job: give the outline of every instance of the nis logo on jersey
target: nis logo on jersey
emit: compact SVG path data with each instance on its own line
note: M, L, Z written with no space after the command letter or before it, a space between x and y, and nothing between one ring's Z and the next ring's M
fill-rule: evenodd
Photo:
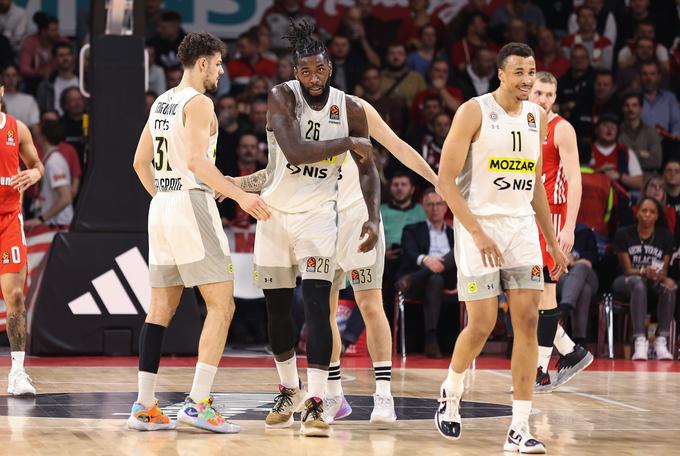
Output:
M487 169L492 172L507 173L531 174L531 177L525 178L519 178L499 177L493 180L494 185L500 190L510 190L529 191L533 190L535 168L536 164L535 160L514 158L496 157L489 157Z

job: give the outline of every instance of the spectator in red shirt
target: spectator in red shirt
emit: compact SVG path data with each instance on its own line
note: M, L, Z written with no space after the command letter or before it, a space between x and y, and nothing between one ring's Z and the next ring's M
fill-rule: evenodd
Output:
M466 34L459 40L455 41L451 47L450 53L451 57L451 63L455 70L459 72L463 72L467 66L471 64L473 56L478 48L486 48L496 52L499 50L495 43L488 38L487 33L487 25L488 21L486 16L479 12L475 12L467 17L463 26Z
M236 160L226 171L226 175L236 177L250 175L264 167L258 162L258 138L252 133L247 132L240 137L236 151ZM250 224L255 223L255 219L251 217L244 211L232 199L227 199L218 205L219 207L223 226L236 226L240 228L247 228Z
M597 28L596 16L594 10L586 6L582 6L578 11L577 22L578 20L578 29L575 33L565 37L562 42L563 54L566 56L570 55L573 48L579 45L584 47L588 52L593 68L598 68L611 70L613 62L613 44L607 37L598 33Z
M427 88L416 95L412 104L411 111L411 121L423 122L423 101L429 96L433 95L438 96L442 99L444 107L453 114L458 108L463 100L463 93L459 88L448 85L449 75L449 65L447 59L435 59L431 65L428 75L429 84Z
M75 148L66 142L62 139L57 145L57 149L66 161L72 178L71 185L71 196L74 201L78 193L82 175L82 169L78 154ZM35 135L36 139L35 143L39 156L42 161L44 154L44 148L45 140L40 127L46 122L52 122L60 120L59 114L55 111L47 111L41 114L41 123L36 126L35 131ZM38 187L35 188L37 192Z
M237 54L237 58L230 60L227 65L227 69L232 83L232 89L231 94L238 94L244 90L252 76L259 75L271 79L275 76L276 70L276 62L262 56L259 51L259 44L258 37L255 31L250 31L239 36L236 44Z
M556 78L560 78L567 72L570 67L570 61L563 56L559 45L555 39L553 31L547 28L540 28L537 35L538 41L538 47L536 50L536 67L537 71L547 71L553 74Z
M445 26L441 20L436 16L432 16L427 12L429 5L429 0L409 0L410 15L406 19L401 21L397 35L397 41L404 44L410 50L417 48L419 44L419 32L421 28L428 24L434 26L437 31L437 37L439 42L443 42L445 37Z
M277 85L277 84L291 80L295 78L294 73L294 68L292 58L289 54L287 54L280 57L277 62L277 67L275 77L272 85Z
M58 19L40 11L33 14L33 19L38 29L36 33L26 37L22 43L20 51L20 70L24 80L24 88L26 92L35 95L38 83L42 80L48 78L57 68L56 58L53 54L53 48L56 44L67 41L60 35Z
M592 153L591 166L597 171L606 174L611 181L631 190L640 190L643 183L643 174L639 161L634 153L626 146L618 141L618 118L614 114L606 113L599 117L596 129L596 137L592 147Z

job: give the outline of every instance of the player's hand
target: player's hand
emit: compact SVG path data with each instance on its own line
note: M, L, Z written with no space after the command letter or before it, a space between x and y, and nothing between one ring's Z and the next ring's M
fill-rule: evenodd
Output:
M242 209L257 220L266 220L272 215L263 199L259 195L243 192L241 196L237 200L237 202Z
M367 238L359 245L358 251L364 253L371 251L375 246L378 240L378 224L369 220L363 224L361 232L360 239Z
M226 196L215 190L214 193L214 197L216 201L220 203L224 201L226 198Z
M476 246L481 254L484 267L499 267L503 264L503 259L500 251L495 241L493 240L482 230L479 234L472 236Z
M38 182L41 178L40 170L35 169L27 169L29 170L24 170L12 177L12 184L14 189L20 192L25 190L34 184Z
M549 252L555 263L555 267L550 271L550 275L551 279L557 281L561 274L569 272L568 271L569 260L559 245L556 243L547 247Z
M423 264L434 273L442 273L445 269L443 258L437 257L426 256L423 260Z
M574 242L574 229L563 229L558 233L557 240L559 245L563 252L568 255L572 251Z
M369 138L359 137L350 137L351 143L351 150L361 157L361 162L363 162L371 156L372 150L372 144Z

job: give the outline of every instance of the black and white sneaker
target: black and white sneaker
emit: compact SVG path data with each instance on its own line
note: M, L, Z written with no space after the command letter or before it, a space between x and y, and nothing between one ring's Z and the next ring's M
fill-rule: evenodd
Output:
M440 390L439 407L435 414L434 419L436 427L439 433L445 438L453 440L458 440L461 435L461 418L459 410L461 395L448 394L442 383Z
M564 356L560 356L557 365L557 369L553 390L563 385L573 378L577 374L588 367L593 362L594 358L592 354L586 349L580 345L575 345L574 350L570 353Z
M518 452L522 454L544 454L547 452L544 444L533 437L529 430L528 424L527 424L516 427L511 426L508 432L504 446L504 451L509 452Z
M542 367L538 366L537 371L536 378L534 388L534 392L538 394L543 393L548 393L552 391L553 387L550 376L548 372L543 372Z

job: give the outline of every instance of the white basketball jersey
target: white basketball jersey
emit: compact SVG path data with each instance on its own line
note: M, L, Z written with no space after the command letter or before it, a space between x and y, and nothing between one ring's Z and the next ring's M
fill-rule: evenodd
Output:
M360 183L359 170L357 165L350 153L348 151L342 164L340 180L338 182L339 187L338 194L338 210L341 211L351 206L358 201L363 201L363 194L361 190Z
M158 97L152 106L148 122L148 126L153 140L154 154L153 160L155 184L157 191L174 191L195 189L212 190L188 169L187 154L192 145L186 131L183 113L185 105L195 96L201 94L190 86L176 92L174 88L167 91ZM216 150L217 132L210 136L208 150L205 151L207 157L214 163Z
M274 132L267 129L269 161L267 167L267 181L262 190L261 196L268 205L279 211L290 213L306 212L321 207L325 202L337 200L339 170L345 158L346 153L313 164L293 165L288 163L276 140ZM306 141L321 141L347 137L349 131L347 118L344 92L331 87L327 103L321 110L313 110L307 103L302 94L299 81L293 80L285 83L294 92L296 100L295 113L300 126L301 138Z
M535 214L531 205L535 184L535 168L538 161L542 145L540 138L540 106L523 100L521 114L517 116L509 116L490 93L475 98L481 108L481 124L479 138L471 144L463 171L457 180L457 184L467 202L472 213L479 216L491 216L496 215L521 217Z

